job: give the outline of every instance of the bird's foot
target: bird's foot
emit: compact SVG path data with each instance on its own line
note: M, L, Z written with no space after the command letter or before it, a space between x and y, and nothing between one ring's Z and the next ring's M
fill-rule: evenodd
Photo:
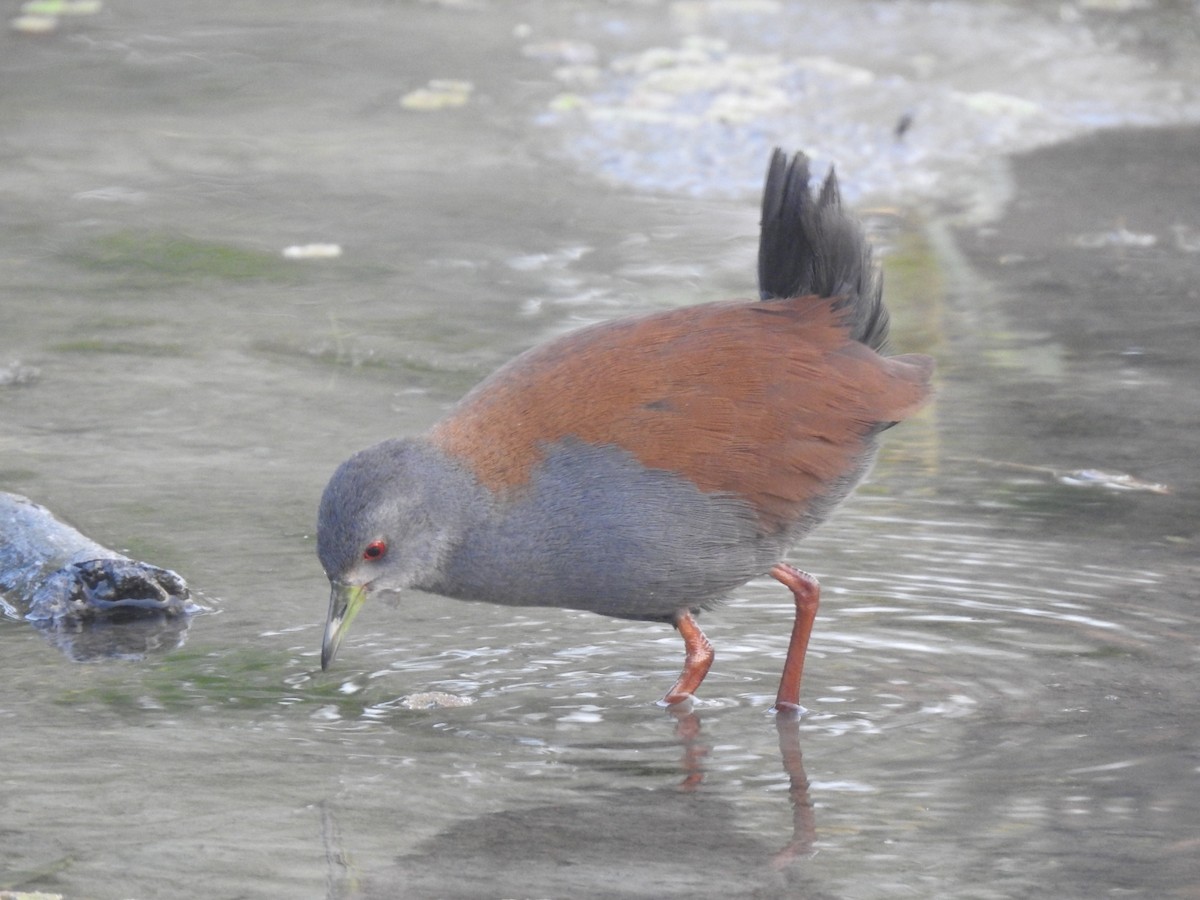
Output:
M685 713L690 711L697 702L697 698L692 693L673 692L669 693L657 702L658 706L677 713Z
M782 719L797 719L807 714L809 710L800 704L786 701L777 701L770 709L776 716Z

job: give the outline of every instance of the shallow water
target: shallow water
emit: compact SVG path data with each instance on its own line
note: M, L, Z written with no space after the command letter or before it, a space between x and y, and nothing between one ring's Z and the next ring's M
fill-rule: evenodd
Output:
M140 2L61 22L53 35L0 34L0 489L30 495L105 544L182 573L217 611L194 619L183 647L134 661L71 662L28 624L0 619L5 688L0 693L0 887L83 897L1000 897L1191 896L1200 890L1196 667L1195 315L1197 150L1194 11L965 4L846 4L842 21L810 4L305 5L212 2L181 9ZM768 712L790 630L791 598L769 579L751 583L703 621L718 654L694 716L675 717L654 705L678 672L682 647L671 629L562 611L496 609L413 594L363 611L329 674L317 660L327 592L312 546L316 499L331 469L354 448L427 426L474 382L520 349L586 321L753 292L756 193L768 150L776 141L833 159L885 251L896 348L937 354L941 381L935 408L892 432L871 481L791 558L823 579L823 601L805 678L806 718L778 729ZM728 91L729 53L779 55L783 86L818 49L872 73L872 81L825 66L831 101L813 121L749 93L726 129L681 114ZM700 34L717 90L660 97L652 129L630 112L632 60L693 45ZM1172 494L1071 486L1056 474L1093 468L1171 485ZM399 100L433 81L466 105L408 110ZM968 103L978 119L937 113L963 96L1004 91L1026 102ZM284 260L284 246L334 242L344 249L336 259ZM1086 137L1100 123L1182 124L1183 128ZM457 708L410 708L405 699L435 691L474 701ZM899 145L889 135L916 92L928 98ZM1121 76L1097 118L1096 71ZM995 61L1026 47L1021 79ZM880 57L848 49L890 38ZM788 28L816 46L786 51ZM1005 154L1084 137L1011 161Z

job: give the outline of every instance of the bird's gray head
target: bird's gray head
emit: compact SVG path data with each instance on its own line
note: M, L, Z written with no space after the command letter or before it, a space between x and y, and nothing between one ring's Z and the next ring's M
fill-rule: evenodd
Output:
M329 665L347 628L369 593L435 584L452 548L460 540L469 512L479 504L473 480L434 446L419 440L391 440L361 451L340 465L325 488L318 512L317 552L332 589L322 657L323 668Z

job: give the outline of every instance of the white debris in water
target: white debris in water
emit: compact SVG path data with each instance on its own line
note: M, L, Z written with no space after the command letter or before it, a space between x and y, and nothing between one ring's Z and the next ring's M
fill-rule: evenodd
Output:
M327 259L340 257L343 251L340 245L332 243L314 243L303 245L294 245L286 247L281 253L286 259Z
M10 20L10 28L17 33L30 34L47 34L57 30L58 20L55 16L21 15Z
M1154 246L1157 242L1156 235L1149 233L1138 233L1130 231L1122 226L1106 232L1083 234L1076 237L1072 242L1077 246L1085 248L1122 247L1136 247L1141 248Z
M72 199L76 200L121 203L133 205L144 203L149 196L146 192L123 186L109 186L85 191L78 192L72 195Z
M40 377L40 370L35 367L25 365L16 360L5 366L0 366L0 386L18 386L31 384Z
M1062 484L1081 487L1100 487L1120 491L1144 491L1159 494L1168 494L1172 491L1167 485L1143 480L1122 472L1106 472L1094 469L1083 469L1058 475L1057 480Z
M401 705L407 709L436 709L455 708L468 706L474 703L474 698L442 692L434 691L413 693L402 698Z
M402 108L415 111L433 111L464 106L469 100L474 90L474 85L469 81L457 79L432 79L423 87L409 92L401 97L399 103Z

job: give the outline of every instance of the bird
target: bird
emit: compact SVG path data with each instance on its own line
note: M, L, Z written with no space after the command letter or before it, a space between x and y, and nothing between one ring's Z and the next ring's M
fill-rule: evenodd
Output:
M329 669L350 624L369 596L411 589L451 598L512 606L555 607L675 625L685 644L682 674L659 702L670 707L693 701L715 655L696 618L749 580L768 574L790 590L797 610L773 710L799 714L803 665L819 602L819 582L783 559L794 544L830 515L872 466L881 433L921 409L932 396L933 359L921 354L886 355L889 316L882 299L882 280L860 223L844 209L834 168L814 191L806 154L771 153L764 186L758 257L759 298L701 303L619 318L581 328L527 350L481 381L422 436L386 440L352 455L335 470L319 500L316 553L332 588L321 651L321 669Z

